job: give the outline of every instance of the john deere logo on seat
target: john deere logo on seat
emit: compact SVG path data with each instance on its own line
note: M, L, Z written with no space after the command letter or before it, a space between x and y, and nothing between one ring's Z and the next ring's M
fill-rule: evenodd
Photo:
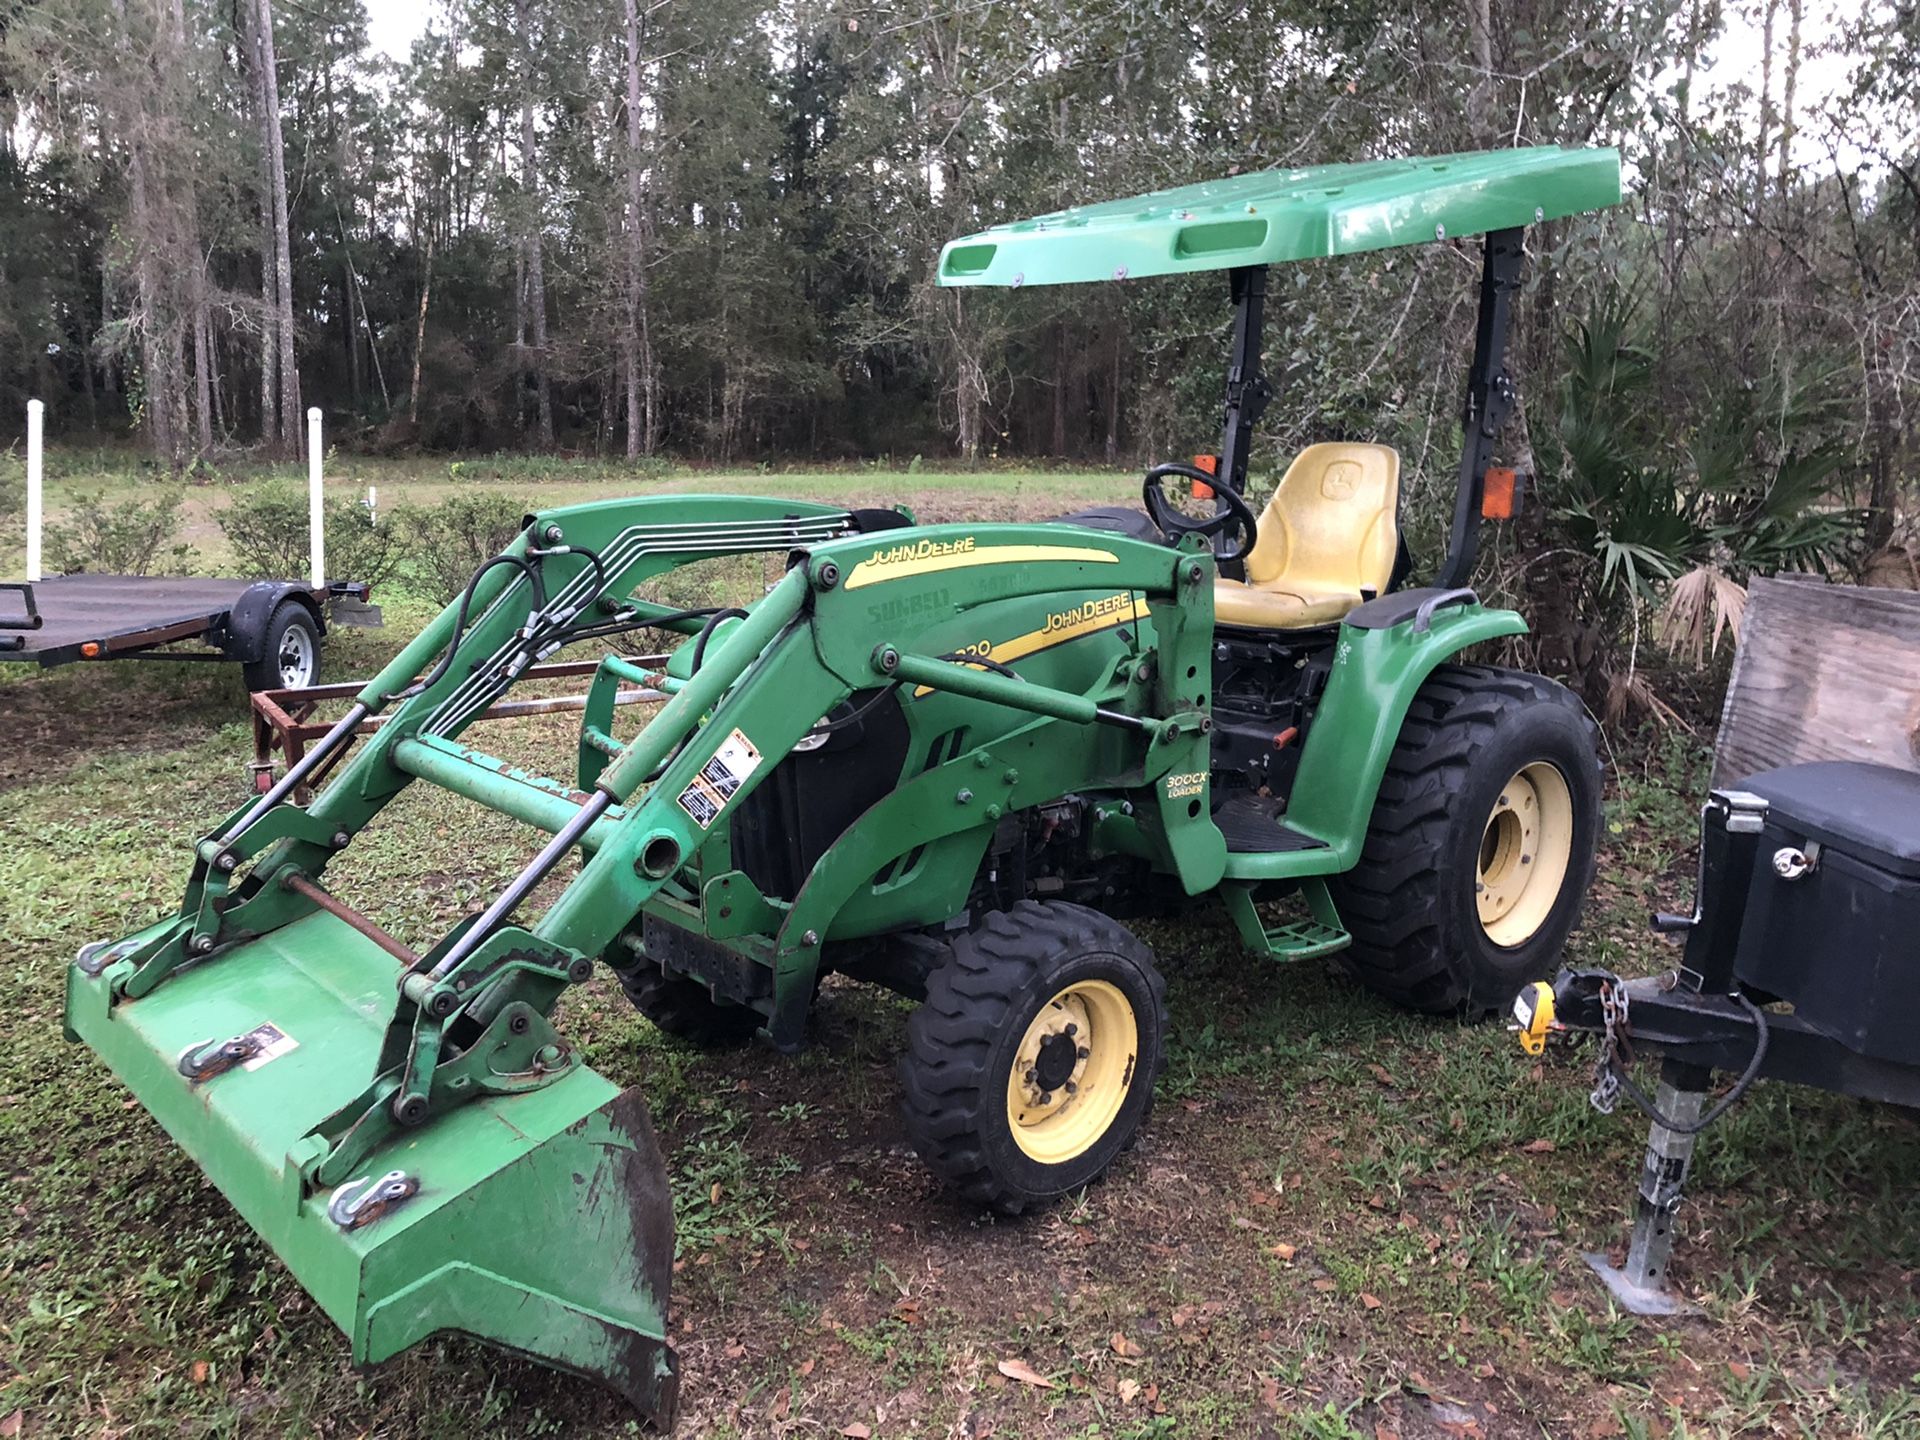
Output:
M1343 500L1352 498L1358 488L1359 467L1351 461L1339 461L1329 466L1324 473L1321 487L1323 495L1328 499Z

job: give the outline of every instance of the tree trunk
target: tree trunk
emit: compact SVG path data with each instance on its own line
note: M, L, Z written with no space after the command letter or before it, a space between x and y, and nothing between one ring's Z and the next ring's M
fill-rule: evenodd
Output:
M627 458L652 453L656 442L656 416L653 401L653 360L650 343L647 252L651 229L648 196L644 193L641 109L642 35L638 0L624 0L626 55L627 222L625 227L626 311L622 335L622 357L625 370Z
M160 291L161 287L157 249L157 221L153 211L145 133L146 117L134 111L126 128L129 141L128 177L131 242L134 248L137 303L136 321L145 393L145 419L155 458L170 468L177 468L180 458L174 425L170 378L167 372L166 348L161 339ZM119 7L123 28L126 16L124 4Z
M289 453L298 449L305 433L300 421L300 388L295 356L288 203L283 134L280 115L271 0L257 0L255 39L261 102L261 137L265 154L274 243L275 325L278 332L277 356L280 442Z
M1778 0L1765 0L1762 39L1761 76L1754 158L1754 215L1757 220L1764 208L1767 186L1767 162L1773 118L1771 91L1774 31Z
M1468 123L1475 145L1484 147L1491 141L1493 129L1493 107L1494 89L1490 0L1467 0L1469 31L1474 63L1479 75L1468 95Z
M1051 416L1051 453L1056 457L1065 457L1067 442L1067 422L1066 411L1070 369L1067 352L1065 326L1057 321L1054 327L1054 355Z
M417 318L409 403L409 422L417 428L423 349L431 286L432 265L434 253L434 233L429 224L425 254L421 295Z
M212 350L205 275L202 268L195 275L193 334L195 380L195 407L199 454L204 457L214 446L216 439L212 410Z
M1117 463L1119 457L1120 427L1122 408L1121 396L1124 350L1122 330L1116 319L1112 332L1108 391L1107 426L1105 441L1105 459L1109 465Z
M1778 140L1778 189L1783 202L1788 189L1791 145L1795 129L1795 94L1801 55L1803 0L1789 0L1789 39L1782 84L1782 101L1781 124Z
M526 299L526 253L524 244L516 250L514 272L512 365L510 391L514 431L523 437L526 429L526 373L528 369Z
M554 447L554 431L548 368L548 342L540 201L535 148L533 50L529 0L514 0L521 52L521 108L520 112L522 204L525 208L523 239L527 282L527 305L531 313L531 367L535 390L537 421L535 444L542 450Z

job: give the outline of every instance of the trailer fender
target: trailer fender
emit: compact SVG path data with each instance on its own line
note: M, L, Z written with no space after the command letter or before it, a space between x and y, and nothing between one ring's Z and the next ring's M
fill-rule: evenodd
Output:
M1288 826L1323 841L1332 852L1316 870L1335 874L1357 863L1387 763L1416 692L1436 668L1479 641L1526 633L1526 622L1514 611L1483 608L1469 590L1416 589L1385 596L1356 608L1341 627L1327 687L1309 729L1287 815Z
M264 657L268 630L273 616L283 602L290 600L307 608L323 636L326 629L323 607L317 604L309 588L290 581L262 580L250 585L234 604L220 633L212 638L230 658L245 663L257 662Z

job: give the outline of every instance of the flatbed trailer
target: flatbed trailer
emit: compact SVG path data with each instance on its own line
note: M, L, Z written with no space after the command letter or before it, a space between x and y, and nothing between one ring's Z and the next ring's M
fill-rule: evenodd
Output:
M320 639L326 633L328 599L366 600L367 586L337 582L322 587L297 581L79 574L0 583L0 661L30 663L45 668L82 661L149 659L235 662L244 666L249 690L311 685L318 680Z

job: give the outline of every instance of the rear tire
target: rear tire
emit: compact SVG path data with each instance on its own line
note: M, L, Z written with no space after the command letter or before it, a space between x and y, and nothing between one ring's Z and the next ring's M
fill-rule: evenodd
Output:
M1148 948L1110 917L1076 904L1022 901L951 940L948 958L931 972L926 1002L908 1019L908 1049L900 1064L906 1127L922 1160L965 1197L1014 1215L1095 1181L1132 1141L1151 1108L1153 1085L1164 1064L1165 986Z
M1488 667L1449 665L1438 668L1417 693L1386 769L1359 864L1330 883L1333 899L1354 941L1344 957L1361 980L1379 994L1418 1011L1476 1016L1506 1007L1524 983L1549 975L1576 923L1593 875L1601 811L1601 777L1595 727L1576 696L1540 675Z
M269 618L260 659L244 664L244 678L249 691L305 688L318 683L320 670L320 632L318 623L306 606L295 600L283 600Z

